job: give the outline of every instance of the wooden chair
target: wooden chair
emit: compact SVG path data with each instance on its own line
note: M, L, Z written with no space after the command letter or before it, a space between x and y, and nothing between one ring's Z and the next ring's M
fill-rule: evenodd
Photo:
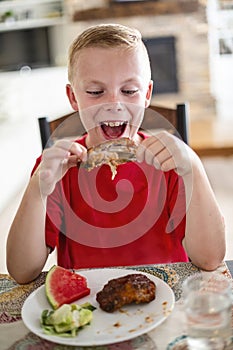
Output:
M150 132L159 129L166 129L172 132L182 139L186 143L188 144L188 106L185 104L178 104L175 109L152 105L146 109L143 122L140 129ZM42 117L38 119L42 146L42 150L46 147L50 147L56 139L68 137L74 138L85 133L85 130L81 122L77 112L73 112L59 118L49 121L47 117ZM67 119L67 123L63 122Z

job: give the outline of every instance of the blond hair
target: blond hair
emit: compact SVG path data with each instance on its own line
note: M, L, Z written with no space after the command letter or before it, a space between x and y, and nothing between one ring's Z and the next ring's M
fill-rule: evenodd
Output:
M68 60L68 78L70 82L72 82L73 70L79 51L85 48L95 47L102 48L109 48L122 47L126 49L134 49L140 47L142 48L145 58L145 64L148 64L150 72L150 64L149 60L148 53L142 39L141 33L136 29L132 28L119 24L98 24L100 25L92 26L85 30L74 40L69 49Z

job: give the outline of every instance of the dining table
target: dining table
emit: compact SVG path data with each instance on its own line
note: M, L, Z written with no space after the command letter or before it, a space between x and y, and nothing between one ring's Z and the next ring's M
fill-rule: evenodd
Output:
M16 283L12 277L7 274L0 274L0 350L118 350L148 349L159 350L183 350L187 349L186 338L186 327L184 309L184 302L182 286L185 279L189 276L195 273L213 273L201 270L190 262L179 262L181 263L162 264L137 266L117 267L121 269L127 269L152 275L164 281L170 287L174 294L174 307L166 319L160 324L148 332L126 340L103 345L83 347L84 346L72 346L64 344L58 344L40 337L28 329L23 322L21 311L26 299L41 286L45 284L45 279L48 271L43 271L36 280L28 284L20 285ZM233 261L224 261L216 270L231 280L233 275ZM82 270L77 270L80 275Z

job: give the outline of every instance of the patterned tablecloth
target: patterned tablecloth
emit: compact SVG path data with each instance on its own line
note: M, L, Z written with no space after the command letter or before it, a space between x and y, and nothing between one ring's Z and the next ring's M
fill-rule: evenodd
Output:
M185 329L182 305L182 284L185 278L192 274L201 271L191 263L177 263L171 264L149 266L127 267L135 270L149 273L164 280L172 289L175 295L176 302L174 310L165 322L147 334L143 335L131 340L115 344L95 347L79 347L59 345L42 339L30 332L24 332L20 337L20 327L23 328L21 317L21 309L24 302L31 292L35 290L45 282L46 273L44 272L33 282L29 284L20 286L8 275L4 274L0 274L0 350L62 350L115 350L119 349L124 350L142 349L173 350L171 349L181 350L187 348L181 344L185 336ZM5 341L1 342L1 337L9 337L11 332L15 329L14 326L19 328L17 339L10 347L2 347ZM224 262L219 268L220 272L231 278L229 271Z

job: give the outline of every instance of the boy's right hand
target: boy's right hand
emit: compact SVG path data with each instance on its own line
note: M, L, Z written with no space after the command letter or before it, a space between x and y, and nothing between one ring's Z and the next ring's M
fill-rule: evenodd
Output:
M44 197L50 195L53 191L57 182L63 177L69 168L76 166L79 161L85 161L87 157L87 149L83 146L78 143L67 140L58 140L52 147L44 150L42 155L42 159L40 164L34 174L34 175L39 176L40 188L41 193Z

